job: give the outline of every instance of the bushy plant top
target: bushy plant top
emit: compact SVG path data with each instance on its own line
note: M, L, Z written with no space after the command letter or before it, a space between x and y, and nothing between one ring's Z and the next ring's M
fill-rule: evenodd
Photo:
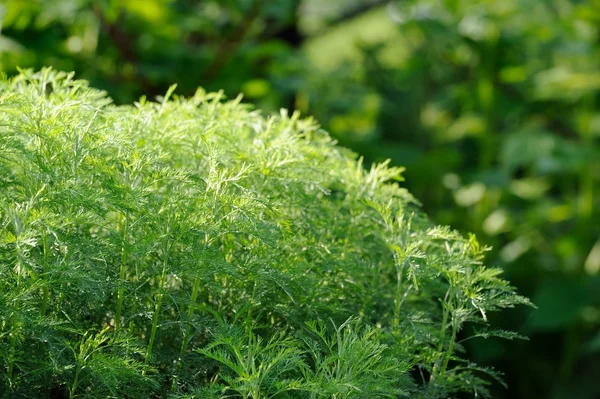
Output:
M6 397L251 398L366 398L389 397L444 398L462 390L486 397L489 376L498 377L461 357L460 330L468 323L478 328L482 337L497 335L513 339L514 333L486 329L488 312L528 302L499 277L500 270L483 266L484 249L474 239L428 222L409 193L398 185L401 170L381 164L366 170L353 154L341 148L311 120L287 113L266 117L237 100L224 102L221 94L199 91L189 100L172 95L172 89L156 103L143 99L131 106L112 106L108 96L67 74L46 69L36 73L28 71L0 83L0 388Z

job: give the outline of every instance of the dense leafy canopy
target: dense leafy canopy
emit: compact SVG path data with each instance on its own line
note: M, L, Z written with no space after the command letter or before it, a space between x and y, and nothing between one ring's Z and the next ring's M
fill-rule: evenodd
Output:
M487 396L488 375L498 375L463 358L459 333L465 325L476 325L482 336L517 337L510 332L486 330L487 316L497 309L528 303L493 269L482 265L483 248L474 239L427 222L410 194L398 184L400 170L381 164L365 170L349 151L341 149L313 121L283 112L268 118L237 101L222 102L222 94L199 91L189 99L173 96L171 89L158 103L143 100L132 106L113 106L107 95L64 73L46 69L36 73L29 71L0 83L0 354L5 372L1 374L2 390L16 396L39 397L58 392L64 397L164 397L319 398L408 397L442 398L460 390Z
M405 166L406 188L423 204L423 208L435 223L475 233L481 242L492 247L487 262L504 268L506 278L540 307L535 312L523 307L494 319L496 325L530 336L530 341L467 340L464 346L470 358L505 371L510 390L499 387L492 392L495 398L547 397L557 399L586 398L600 396L600 331L600 211L600 116L598 112L600 3L596 0L326 0L7 0L0 5L0 70L17 75L17 66L39 69L48 64L89 80L92 86L107 90L117 103L129 104L144 94L151 98L165 93L171 83L178 83L177 92L191 97L199 85L213 91L223 89L230 98L243 91L245 99L272 113L283 107L314 116L332 136L364 157L366 166L390 158L392 164Z

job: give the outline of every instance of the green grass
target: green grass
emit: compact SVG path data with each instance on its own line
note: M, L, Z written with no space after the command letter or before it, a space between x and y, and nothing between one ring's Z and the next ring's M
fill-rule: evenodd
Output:
M401 169L381 164L365 169L352 153L341 148L310 119L300 119L296 113L265 116L238 101L223 101L222 94L199 91L190 99L176 97L171 89L157 104L142 99L133 106L113 106L105 94L64 73L46 69L36 73L29 71L0 83L0 387L5 397L132 398L362 398L394 397L443 398L464 390L485 397L490 376L498 379L498 372L480 368L462 356L460 331L467 325L477 326L483 337L515 338L517 334L487 329L487 313L527 302L499 277L500 270L483 266L485 247L446 228L432 225L419 210L415 199L399 185Z

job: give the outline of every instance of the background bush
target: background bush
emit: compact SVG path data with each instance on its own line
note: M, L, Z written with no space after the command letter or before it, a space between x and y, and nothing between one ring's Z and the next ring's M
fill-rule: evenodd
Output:
M406 185L434 221L465 231L474 231L485 244L492 245L491 263L503 266L508 278L540 307L536 313L521 309L497 321L532 338L526 342L469 341L467 349L473 358L506 371L510 390L494 392L494 397L597 397L600 306L598 297L600 260L598 201L600 119L597 111L600 5L596 2L511 0L496 2L446 0L380 1L185 1L163 0L132 1L11 1L4 4L0 61L3 70L14 75L16 65L75 70L95 86L106 89L120 103L128 103L143 95L163 95L171 83L178 82L178 93L192 95L197 86L224 90L233 98L240 91L264 109L295 108L314 116L343 144L364 155L367 163L390 158L394 164L406 166Z

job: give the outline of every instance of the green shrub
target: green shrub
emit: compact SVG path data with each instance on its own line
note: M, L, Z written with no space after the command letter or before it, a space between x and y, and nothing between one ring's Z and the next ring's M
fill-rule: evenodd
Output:
M311 120L300 120L297 113L266 117L235 100L223 103L221 94L199 91L191 99L177 98L170 90L157 104L142 99L133 106L112 106L106 95L67 74L46 69L36 73L28 71L0 83L0 357L3 369L0 382L5 397L136 397L339 398L409 397L442 399L462 390L486 397L489 376L498 379L498 372L481 368L461 356L461 330L466 323L479 327L481 337L498 336L513 339L517 334L486 329L488 312L529 302L499 277L500 270L482 266L484 249L474 239L428 222L409 193L398 185L401 170L381 163L366 171L352 153L340 148Z
M314 115L341 143L357 150L368 163L390 158L392 163L407 166L405 187L420 201L432 221L475 233L482 243L495 249L486 256L487 262L503 268L505 277L540 308L534 314L523 308L495 319L499 328L522 331L532 342L512 342L502 347L492 341L472 340L465 346L472 360L505 370L511 391L493 390L493 398L508 399L537 397L563 399L600 397L600 285L600 98L599 51L600 1L560 0L549 2L525 0L483 1L471 0L398 0L371 17L371 21L344 25L315 39L313 58L332 63L333 54L344 53L355 46L350 38L369 35L371 26L393 25L397 34L384 36L380 46L366 45L346 64L337 64L325 75L313 72L300 89L307 99L301 111ZM389 62L390 49L397 57L396 63Z

